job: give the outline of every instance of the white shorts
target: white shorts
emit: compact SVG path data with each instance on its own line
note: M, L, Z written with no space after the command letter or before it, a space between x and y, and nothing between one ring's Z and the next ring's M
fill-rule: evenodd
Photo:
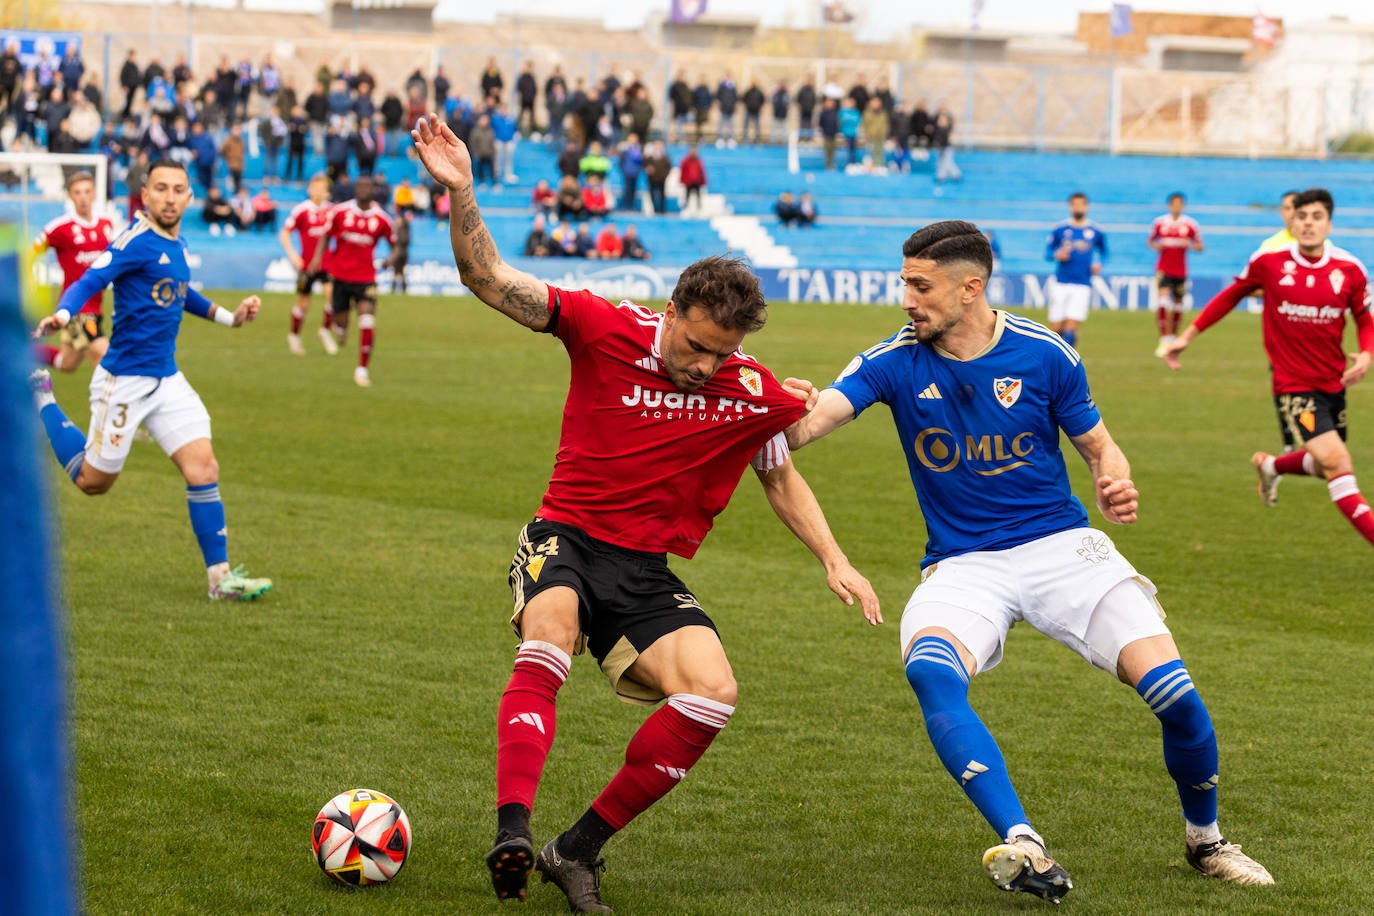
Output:
M1049 284L1048 322L1052 324L1066 320L1082 322L1088 318L1092 292L1091 286L1079 284L1062 283L1055 281Z
M96 367L90 383L91 420L88 434L85 459L91 466L103 472L113 474L121 471L130 451L135 431L142 425L168 456L194 440L211 438L210 418L199 396L181 372L166 378L112 375L102 367Z
M977 673L991 668L1000 662L1007 633L1020 620L1078 653L1088 662L1114 674L1120 649L1138 639L1170 633L1154 595L1157 589L1122 556L1106 534L1093 528L1079 528L1051 535L1009 549L976 552L942 560L928 567L907 605L901 621L901 649L904 654L916 633L935 626L949 630L975 658ZM1105 596L1124 581L1138 584L1094 623L1093 616Z

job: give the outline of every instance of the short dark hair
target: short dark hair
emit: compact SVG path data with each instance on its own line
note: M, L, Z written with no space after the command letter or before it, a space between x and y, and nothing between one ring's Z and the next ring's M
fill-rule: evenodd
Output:
M725 330L752 333L762 329L766 322L766 303L757 277L743 259L724 256L712 256L696 261L682 272L673 291L672 299L680 313L692 308L701 309L708 318Z
M1168 196L1167 201L1171 203L1174 199L1186 200L1186 196L1181 192L1175 191Z
M1334 200L1329 191L1323 188L1313 188L1298 193L1293 202L1294 210L1315 203L1321 203L1326 208L1328 219L1334 215Z
M1300 191L1302 190L1294 189L1284 191L1280 198L1281 202L1291 197L1296 197L1303 192Z
M991 274L993 258L990 243L974 223L960 220L948 220L931 224L913 233L903 244L903 257L933 260L941 267L957 262L969 263L979 268L985 279Z
M161 168L170 168L180 170L189 177L185 164L171 157L164 156L155 160L149 164L147 171L149 175L155 170Z
M1071 202L1075 199L1079 199L1088 200L1088 196L1085 192L1079 191L1075 191L1068 196L1067 200Z

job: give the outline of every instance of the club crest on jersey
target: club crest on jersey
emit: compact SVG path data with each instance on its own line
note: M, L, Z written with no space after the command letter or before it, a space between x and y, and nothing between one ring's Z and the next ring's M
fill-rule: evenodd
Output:
M1005 408L1009 408L1017 402L1023 389L1022 381L1016 378L1005 377L994 379L993 384L994 394L998 402Z
M739 380L746 391L755 396L762 396L763 392L763 386L762 379L759 373L751 368L747 367L741 367L739 375Z
M1340 293L1344 283L1344 274L1338 267L1330 272L1329 277L1333 293L1338 294Z

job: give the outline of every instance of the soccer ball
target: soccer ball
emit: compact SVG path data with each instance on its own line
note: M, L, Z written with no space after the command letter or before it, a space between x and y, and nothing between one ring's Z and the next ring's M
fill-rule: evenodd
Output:
M411 830L408 818L399 804L385 794L367 789L354 789L335 796L322 808L314 822L312 833L312 847L317 863L324 873L340 883L357 886L386 882L397 874L406 860L411 842Z

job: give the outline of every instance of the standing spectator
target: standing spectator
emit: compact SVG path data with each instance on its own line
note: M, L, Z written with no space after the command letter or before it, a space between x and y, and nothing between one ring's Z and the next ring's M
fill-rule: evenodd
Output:
M575 178L580 177L580 161L582 157L577 148L576 143L568 142L558 156L557 165L560 176L571 176Z
M502 183L513 184L519 180L514 170L515 153L519 142L519 134L517 124L518 115L513 118L506 108L498 103L490 109L490 122L497 144L497 156L496 169Z
M519 103L519 112L516 120L517 128L521 129L526 137L538 130L535 114L535 105L538 94L538 84L534 74L532 61L526 60L517 81L516 90Z
M343 128L336 124L330 124L326 131L324 142L324 155L328 177L337 189L342 180L347 178L350 143L348 136L343 132Z
M304 109L296 105L288 126L288 158L285 177L288 181L304 181L304 158L307 138L309 134L309 125Z
M6 44L4 52L0 57L0 123L14 114L15 99L21 85L24 72L24 67L19 55L20 46L16 40L10 39Z
M358 164L359 175L372 176L376 169L376 163L379 151L377 136L368 118L364 118L359 121L358 126L351 139L354 154Z
M797 204L797 225L802 228L813 226L819 215L811 193L803 191Z
M179 54L173 67L172 74L172 80L174 87L178 88L185 84L190 83L193 79L193 74L186 60L185 54Z
M58 67L68 99L78 91L85 71L85 65L80 56L78 46L73 42L68 42L63 57Z
M235 75L234 92L231 110L231 117L240 120L245 120L248 116L249 105L255 80L253 65L247 57L242 57L235 67Z
M494 57L490 57L479 79L479 84L482 98L487 98L495 96L498 103L501 101L504 85L503 79Z
M282 85L282 78L280 70L273 62L271 54L265 56L258 71L257 82L258 91L269 104L275 103L280 104L277 97Z
M240 124L235 124L230 127L229 134L221 145L219 152L220 157L224 162L229 175L233 191L237 193L242 186L242 179L245 166L246 149Z
M80 90L80 94L87 98L98 113L104 113L103 94L100 88L99 74L88 71Z
M331 85L327 98L327 108L329 120L333 122L341 121L353 113L353 98L349 91L346 81L342 78L336 78Z
M937 111L931 133L931 145L938 153L938 158L935 178L938 183L948 180L961 181L962 174L955 161L951 137L953 128L953 119L946 106L942 103Z
M418 66L407 79L404 85L405 92L408 98L413 94L417 94L421 102L427 103L429 87L428 82ZM426 111L430 107L426 104Z
M207 191L214 183L214 172L218 154L214 139L207 131L203 120L191 124L188 148L192 155L195 172L202 191Z
M777 144L787 142L787 120L791 104L791 96L785 81L780 80L771 97L772 120L770 127L770 142Z
M586 154L579 160L579 172L581 177L585 179L593 175L597 176L604 181L609 173L611 166L610 160L603 152L603 148L600 142L594 140L590 145Z
M583 124L582 113L588 102L588 98L584 88L584 80L580 77L576 77L573 88L567 97L566 122L569 133L569 139L575 143L579 152L585 149L587 144L587 132Z
M910 112L903 103L897 103L894 108L891 117L891 130L890 134L894 147L893 152L894 166L900 173L906 173L910 171L911 161L911 125L912 121Z
M91 148L102 128L100 113L84 95L78 93L68 117L68 129L71 135L78 143L81 151L87 150Z
M558 195L551 187L546 179L539 179L531 195L531 208L546 215L551 215L556 211L558 200Z
M687 125L692 112L692 91L686 79L685 71L680 69L669 87L667 97L670 107L670 122L668 134L669 142L685 142Z
M398 291L404 294L408 292L406 273L409 257L409 248L411 240L411 223L413 219L413 212L397 213L387 263L392 273L393 292Z
M692 103L695 116L695 143L702 142L705 129L710 116L713 103L713 94L707 82L705 74L702 74L697 84L692 91Z
M380 107L383 128L385 135L385 151L387 155L393 156L398 155L400 147L405 116L405 109L398 96L395 92L388 92L385 97Z
M68 104L64 99L64 93L60 87L53 86L47 90L46 104L42 106L44 120L46 125L48 141L47 145L50 152L56 152L52 148L52 141L59 128L66 119L71 110Z
M364 119L375 120L376 112L376 105L372 95L375 85L369 80L360 80L353 96L352 113L359 122Z
M932 121L925 100L918 100L912 113L911 132L915 143L918 148L928 150L931 146Z
M15 139L16 145L22 137L26 137L31 145L37 145L38 139L37 134L43 100L36 79L32 73L26 73L22 79L20 90L15 100L16 118L16 130Z
M128 50L125 62L121 67L119 78L119 83L125 94L125 102L120 116L121 120L129 118L131 114L134 96L142 82L142 72L136 60L136 52L133 48Z
M553 249L553 243L546 229L547 221L545 214L539 213L534 216L531 229L526 237L523 250L524 257L549 257Z
M149 159L147 153L140 150L130 161L125 178L125 182L128 193L126 212L128 222L133 222L137 214L142 208L141 194L147 180Z
M718 113L717 138L716 147L735 147L735 135L734 116L739 99L737 86L731 75L727 72L718 85L715 96Z
M747 143L757 144L761 142L761 113L767 101L766 97L758 84L757 80L753 80L743 94L742 99L745 111L742 134L742 139ZM752 140L749 138L752 125Z
M259 120L259 137L263 153L263 176L264 184L271 184L280 182L280 152L289 140L290 128L277 106L272 105L267 116Z
M252 214L252 228L254 232L258 232L275 229L277 220L277 209L275 201L271 198L270 191L266 188L262 188L253 196L251 208Z
M425 116L429 110L422 95L416 87L412 86L408 89L408 94L404 119L405 129L412 129L418 119Z
M798 110L798 128L799 140L808 141L813 140L813 116L818 100L813 78L808 75L804 80L796 95L796 102Z
M564 132L564 120L568 112L567 104L568 92L565 78L560 65L555 64L552 72L544 84L544 95L547 117L547 135L550 151L561 145Z
M890 89L888 81L885 77L880 77L877 82L874 91L873 96L879 99L884 109L890 116L895 106L895 99L893 94Z
M153 55L143 72L141 80L141 85L145 91L145 97L148 93L149 87L156 81L166 82L166 72L157 55Z
M834 99L828 97L824 99L818 121L818 126L821 134L824 152L825 170L833 170L835 166L835 155L840 131L838 110Z
M848 156L847 167L856 163L858 159L857 146L861 123L861 114L853 98L849 97L844 100L843 105L839 112L839 131L846 145Z
M697 146L693 144L681 161L679 168L679 180L684 189L683 216L698 215L702 208L701 192L707 181L704 165L698 155ZM695 209L691 205L695 199Z
M638 236L637 227L633 224L628 224L621 239L623 259L642 260L649 261L650 255L640 241Z
M867 168L870 173L885 172L885 161L884 148L891 129L891 119L880 98L875 94L869 101L868 108L862 115L861 130L870 155Z
M468 137L467 144L474 166L474 187L480 184L484 177L489 187L494 187L497 181L495 164L497 152L497 140L488 115L484 113L479 116Z
M619 260L623 255L623 245L613 223L607 222L603 227L596 239L596 255L598 259L609 260Z
M644 170L649 189L651 201L655 213L662 214L666 212L666 197L665 188L673 163L667 154L663 143L655 140L649 147L647 156L644 163Z
M651 133L654 108L649 99L648 88L642 84L632 87L628 107L628 112L630 123L630 131L638 136L642 141L646 141Z
M309 132L312 138L312 145L315 155L323 154L325 129L329 119L329 109L327 95L323 86L318 84L307 97L304 103L303 110L308 120Z
M588 175L587 184L582 190L583 213L589 218L603 218L611 212L611 200L606 190L602 176L593 173Z
M572 220L582 219L584 215L584 210L581 187L576 176L566 175L560 181L557 194L557 205L559 220L566 222Z
M644 170L644 160L643 153L638 134L631 133L622 147L619 158L619 166L622 178L622 193L619 208L623 210L636 210L639 179Z
M434 108L438 111L443 111L452 89L451 81L446 74L443 65L439 63L436 67L435 75L432 81L432 85L434 96Z
M871 94L866 83L861 79L856 79L856 81L849 91L848 98L854 102L854 107L861 112L866 111Z

